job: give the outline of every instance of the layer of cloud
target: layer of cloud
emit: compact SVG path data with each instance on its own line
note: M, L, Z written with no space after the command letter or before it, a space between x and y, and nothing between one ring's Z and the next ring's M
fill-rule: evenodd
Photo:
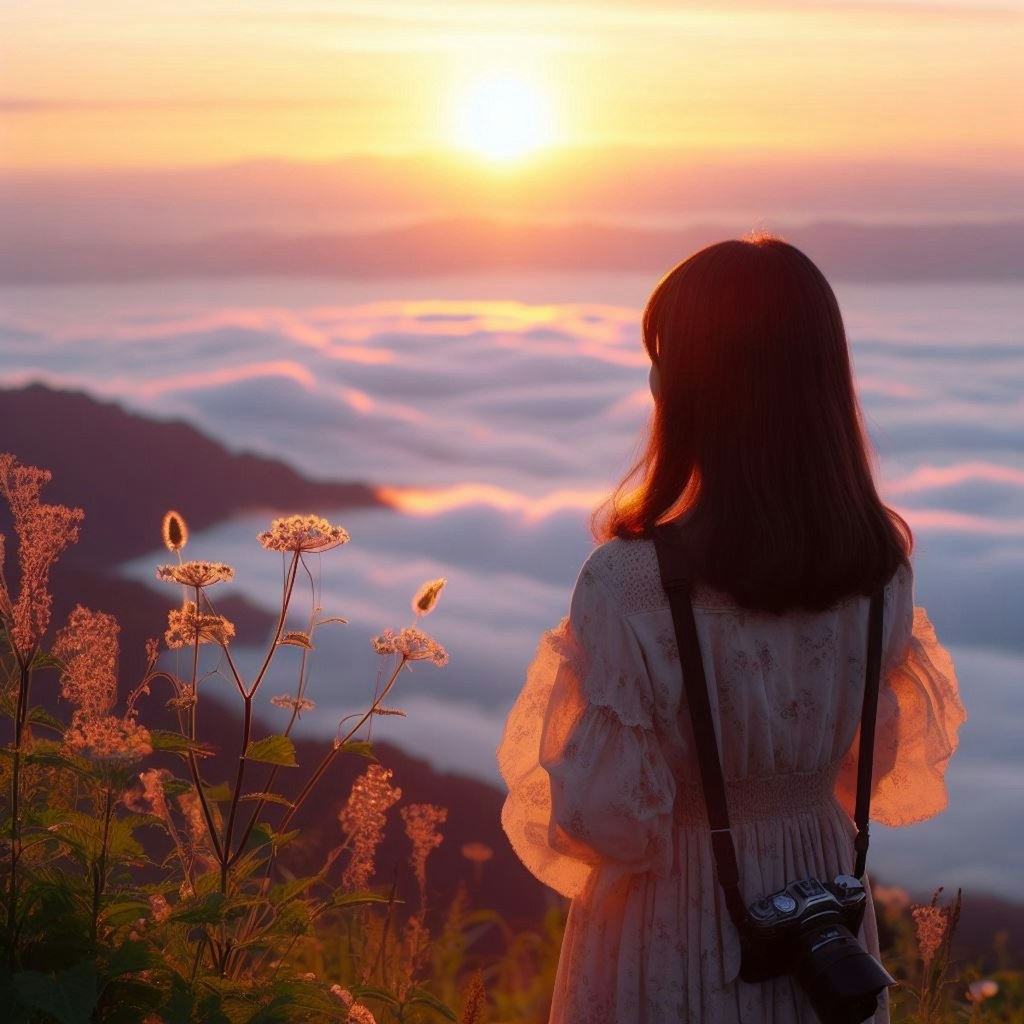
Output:
M351 621L323 628L317 638L309 691L319 705L302 727L330 734L340 717L365 705L381 666L368 641L382 629L411 623L410 598L422 580L442 575L450 582L435 613L423 623L452 654L445 670L422 664L401 679L394 701L410 718L379 722L375 732L451 768L498 780L493 755L504 720L541 635L564 615L578 568L590 549L588 514L627 466L650 409L636 304L620 305L602 285L604 301L391 300L339 305L324 290L277 304L264 284L260 301L228 303L216 292L149 303L137 292L46 293L53 301L11 292L0 303L0 384L42 379L112 397L153 416L184 417L234 448L276 453L315 477L363 480L394 489L396 509L341 513L352 540L313 567L316 604ZM1014 870L1004 853L1024 840L1015 811L1021 778L1015 693L1024 676L1024 644L1019 609L1024 607L1024 409L1021 403L1020 295L1008 288L840 288L868 428L880 452L881 493L907 517L916 533L916 597L954 652L970 720L950 776L952 810L928 825L879 837L873 858L892 880L1004 887ZM225 523L191 541L195 556L228 560L239 570L233 586L272 609L279 598L281 562L254 543L260 519ZM289 689L297 664L289 650L267 682L266 697ZM156 555L125 570L150 580ZM985 847L963 840L984 830L1000 839ZM242 667L258 665L256 652L239 645Z

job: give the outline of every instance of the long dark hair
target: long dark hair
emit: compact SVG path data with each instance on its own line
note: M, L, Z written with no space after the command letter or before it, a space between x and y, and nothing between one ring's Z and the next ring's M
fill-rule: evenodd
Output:
M595 512L592 525L597 540L648 536L656 523L677 519L697 579L726 592L744 607L780 612L795 606L819 611L854 593L869 594L886 582L913 551L913 535L904 518L880 501L872 476L870 447L853 383L847 341L838 303L825 277L807 256L781 239L764 235L745 240L727 240L700 250L671 270L654 289L642 316L643 343L660 376L660 390L651 419L646 449L609 499Z

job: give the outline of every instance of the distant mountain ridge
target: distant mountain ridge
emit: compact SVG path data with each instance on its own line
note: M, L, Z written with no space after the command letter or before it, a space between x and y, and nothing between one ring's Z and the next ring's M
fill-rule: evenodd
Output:
M66 555L68 562L99 566L125 561L158 548L160 522L169 507L178 510L192 527L200 530L244 511L325 512L333 509L387 505L373 487L359 483L318 482L305 478L279 460L248 453L234 454L181 420L159 421L129 413L113 402L100 401L82 392L54 390L39 383L21 389L0 391L0 450L15 452L21 461L51 470L53 479L46 492L47 500L85 508L87 518L81 539Z
M0 284L55 284L249 276L310 276L363 279L396 276L474 275L508 271L573 273L665 271L694 250L737 233L735 229L709 224L669 229L618 226L589 222L556 225L459 217L359 233L281 233L260 229L219 234L198 240L137 242L111 240L69 241L56 248L46 236L0 238ZM809 254L830 279L860 282L985 281L1004 282L1024 280L1024 221L929 224L867 224L837 221L821 221L774 231Z

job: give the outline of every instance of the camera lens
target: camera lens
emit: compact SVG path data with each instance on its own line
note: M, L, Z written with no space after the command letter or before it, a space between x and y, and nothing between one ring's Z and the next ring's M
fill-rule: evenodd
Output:
M857 1024L870 1018L876 1012L879 993L895 981L881 964L861 947L851 932L836 918L828 923L820 922L803 933L798 940L799 949L794 971L795 976L808 995L815 1011L821 1020L830 1024Z

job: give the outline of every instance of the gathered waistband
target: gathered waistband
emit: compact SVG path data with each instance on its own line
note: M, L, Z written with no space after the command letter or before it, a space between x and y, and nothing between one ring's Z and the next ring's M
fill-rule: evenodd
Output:
M742 778L726 782L726 801L731 825L806 812L820 811L832 803L838 767L837 763L817 771L804 773L787 773L774 776ZM708 826L708 819L702 790L699 780L691 779L679 786L674 817L680 824Z

